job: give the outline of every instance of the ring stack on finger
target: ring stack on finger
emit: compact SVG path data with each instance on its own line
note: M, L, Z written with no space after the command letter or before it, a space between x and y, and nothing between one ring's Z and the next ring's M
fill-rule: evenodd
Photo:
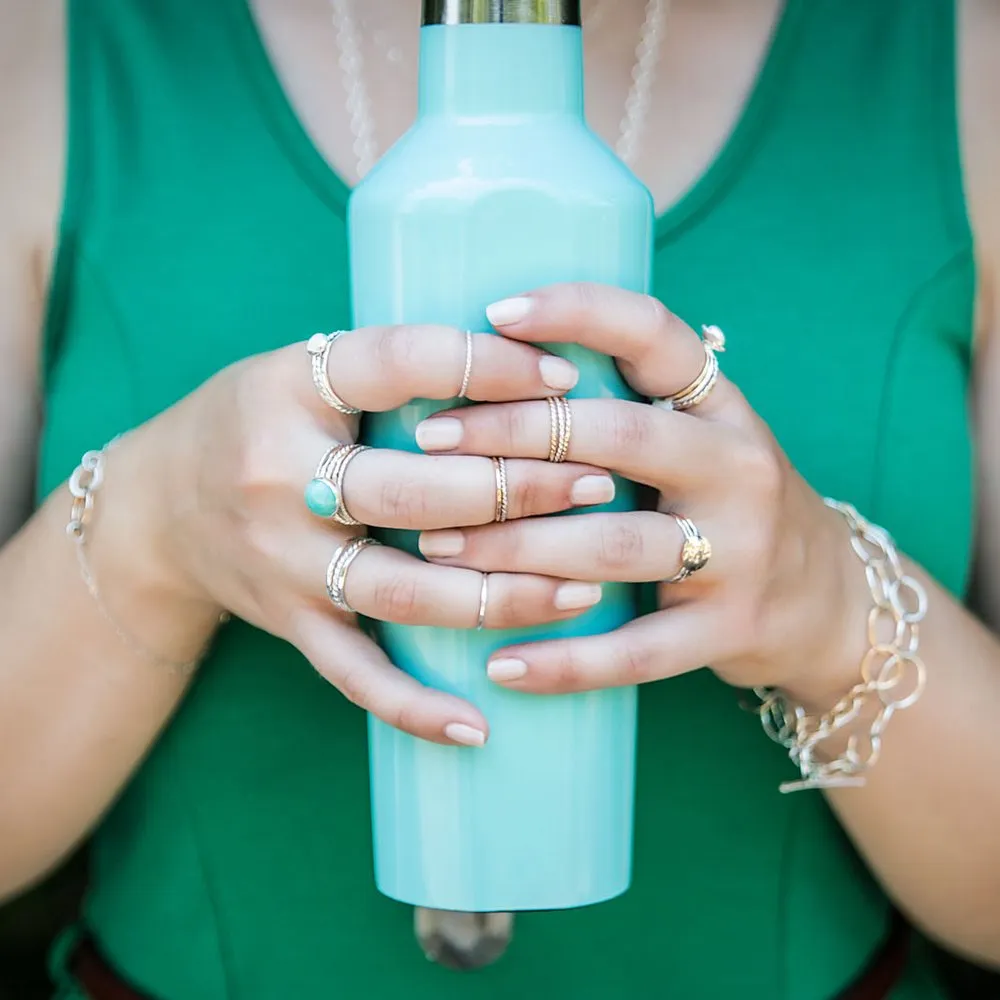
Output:
M331 519L344 526L356 526L361 523L350 514L345 501L343 484L346 470L349 463L359 454L370 449L366 446L357 444L337 444L326 452L318 465L314 479L306 486L305 497L307 506L311 512L320 517Z
M336 550L328 565L326 577L326 588L330 600L337 609L347 614L357 613L347 600L345 592L347 577L350 567L359 554L368 546L381 544L375 539L370 537L355 537L348 540Z
M548 402L550 413L550 431L548 461L555 463L565 462L567 458L572 434L572 411L568 400L560 396L548 397Z
M711 543L701 533L692 520L674 513L669 514L676 521L682 533L684 540L681 552L681 569L673 576L663 582L671 584L683 582L703 568L711 558L712 552Z
M327 406L346 416L357 415L363 411L348 404L336 393L331 384L329 373L329 355L334 344L349 331L337 331L330 334L319 333L312 336L306 346L311 359L313 383L319 396Z
M654 401L653 405L669 410L680 411L688 410L704 401L714 389L720 374L720 369L717 354L725 351L726 337L718 326L702 326L703 337L702 343L705 354L705 363L695 380L677 393Z
M504 522L508 519L509 511L508 480L507 476L506 461L504 457L496 457L492 459L494 469L495 483L495 502L494 521L499 523Z

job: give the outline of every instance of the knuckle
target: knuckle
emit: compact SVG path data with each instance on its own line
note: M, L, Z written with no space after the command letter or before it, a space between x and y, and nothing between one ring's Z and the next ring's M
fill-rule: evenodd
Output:
M511 484L510 496L513 516L524 517L541 511L544 498L544 491L538 483L527 476L517 480Z
M578 282L567 286L567 294L572 311L580 318L586 318L600 306L602 297L602 289L598 284L590 282Z
M365 709L372 709L372 688L371 679L363 665L356 665L347 669L339 680L336 686L347 700L358 707Z
M384 620L404 624L412 624L421 607L419 586L413 573L400 572L376 584L375 590L375 604Z
M522 612L516 586L512 585L510 578L506 578L491 609L492 626L498 628L511 627L523 623L525 617Z
M417 340L413 328L406 326L392 326L379 330L374 346L374 354L380 375L388 379L408 379L412 377L414 366L418 363Z
M644 410L651 409L628 404L619 404L611 407L608 428L610 442L616 453L632 454L644 447L649 437L648 415Z
M416 484L398 479L389 479L382 483L379 493L379 509L386 519L409 526L416 526L426 522L429 507L427 497L423 489Z
M560 653L554 665L553 672L554 685L557 690L568 691L576 690L579 686L581 681L581 671L573 652L572 646L568 644Z
M738 475L740 483L755 495L765 500L773 500L778 496L782 487L783 477L782 463L775 447L768 442L753 440L744 440L734 449L735 453L728 467L731 475Z
M616 571L627 570L642 558L644 547L644 539L641 529L625 521L616 519L607 521L602 524L598 537L598 547L599 557L602 565Z
M620 667L621 679L625 685L637 685L649 680L653 673L652 668L653 657L650 649L632 640L622 642L620 656Z

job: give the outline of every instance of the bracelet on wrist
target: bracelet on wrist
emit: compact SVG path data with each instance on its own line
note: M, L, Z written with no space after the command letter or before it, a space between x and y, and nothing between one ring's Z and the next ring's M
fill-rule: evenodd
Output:
M867 773L879 760L884 732L894 714L913 705L922 695L926 682L926 667L919 654L919 626L926 616L929 602L923 585L905 571L892 537L883 529L865 520L852 505L826 498L825 503L844 517L851 530L850 545L863 566L873 602L868 618L867 636L869 647L860 664L861 680L823 716L813 717L775 688L754 689L761 702L758 712L767 735L787 749L802 778L780 785L780 792L864 786ZM858 730L849 734L846 749L830 760L822 756L823 744L852 725Z
M66 527L67 535L74 541L76 554L82 580L101 614L114 631L123 645L140 658L172 674L191 674L203 658L211 642L206 644L194 660L176 661L162 656L146 647L121 625L106 604L91 565L88 552L89 532L97 494L103 485L107 456L120 440L118 436L101 450L86 453L68 481L68 488L72 498L70 520ZM220 624L226 622L229 616L224 614L220 616Z

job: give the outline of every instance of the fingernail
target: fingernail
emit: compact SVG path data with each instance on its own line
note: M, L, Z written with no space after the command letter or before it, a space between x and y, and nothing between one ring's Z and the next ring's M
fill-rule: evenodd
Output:
M576 366L564 359L553 355L544 355L539 362L539 367L543 383L550 388L561 391L569 390L575 387L579 379L579 371Z
M602 586L597 584L572 582L561 585L555 593L554 603L556 608L563 611L578 610L589 608L599 603L602 597Z
M444 730L445 737L453 742L464 746L475 747L483 747L486 741L485 733L471 726L460 723L453 723L446 726Z
M524 677L528 671L527 664L519 659L507 658L500 658L489 662L487 668L487 675L490 680L497 683L509 682Z
M533 300L527 297L515 297L496 302L486 308L487 318L494 327L498 327L516 324L526 318L533 309Z
M614 481L611 477L598 475L588 475L580 478L573 485L571 491L571 500L573 504L582 506L608 503L614 499L616 490Z
M423 451L436 451L449 450L457 447L461 442L463 435L463 426L461 421L454 418L445 417L429 418L417 425L415 435L417 444Z
M465 540L463 532L456 530L443 530L421 534L418 541L419 549L424 556L432 558L452 557L461 554L465 547Z

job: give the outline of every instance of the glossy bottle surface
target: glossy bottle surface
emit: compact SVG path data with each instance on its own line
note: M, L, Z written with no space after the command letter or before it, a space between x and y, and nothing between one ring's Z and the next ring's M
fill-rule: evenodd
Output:
M584 124L582 109L582 39L576 27L510 24L423 27L419 121L359 186L351 201L350 224L355 325L433 323L489 331L484 309L491 302L554 282L592 280L642 291L648 289L653 211L648 193ZM516 632L465 631L377 624L376 636L394 662L425 683L461 695L477 705L491 722L491 740L483 750L428 745L372 719L370 737L376 878L381 892L406 902L438 908L474 911L563 908L597 902L625 891L630 873L636 694L634 688L543 698L508 692L489 682L484 668L491 652L515 640L601 633L623 625L635 615L633 587L610 583L599 606L574 621ZM417 401L393 413L366 416L362 439L373 446L415 451L415 426L448 403ZM573 397L632 397L611 360L573 346L555 350L579 365L582 375ZM634 487L619 480L616 500L604 509L627 510L636 506ZM384 531L382 541L417 553L415 533Z

